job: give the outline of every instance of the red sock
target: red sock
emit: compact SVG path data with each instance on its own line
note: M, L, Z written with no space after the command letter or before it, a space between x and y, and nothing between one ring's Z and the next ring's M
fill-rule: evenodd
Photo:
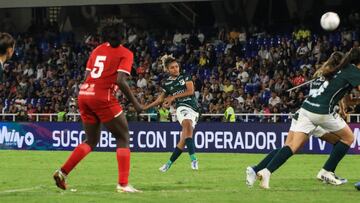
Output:
M65 163L61 168L61 170L67 174L69 174L74 167L90 152L91 152L91 148L88 144L84 143L82 143L76 147L68 159Z
M128 180L130 167L130 149L128 148L117 148L116 153L117 153L118 169L118 183L123 186L125 186L128 184Z

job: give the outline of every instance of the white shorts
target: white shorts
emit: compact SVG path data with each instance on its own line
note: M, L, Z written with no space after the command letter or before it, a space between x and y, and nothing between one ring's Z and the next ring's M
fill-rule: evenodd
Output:
M327 132L334 132L338 131L342 129L347 125L345 121L342 119L340 115L336 113L330 114L318 114L310 112L302 108L299 111L299 115L297 120L294 124L292 123L290 130L294 131L295 132L302 132L307 134L316 133L317 135L322 134L322 135L326 133ZM320 127L322 128L317 128Z
M329 132L325 130L322 127L318 126L314 129L314 130L308 133L311 137L312 136L319 138L323 136L325 134ZM295 126L297 125L298 121L296 117L293 117L291 123L290 129L288 130L295 132ZM299 109L298 111L294 114L299 114Z
M199 117L199 113L198 113L192 109L188 107L182 106L181 106L177 108L176 113L177 119L181 126L183 120L186 119L188 119L192 121L192 126L194 129L196 125Z

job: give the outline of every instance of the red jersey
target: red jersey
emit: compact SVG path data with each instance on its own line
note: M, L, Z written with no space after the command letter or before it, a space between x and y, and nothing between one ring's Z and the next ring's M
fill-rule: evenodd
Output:
M93 50L88 60L86 68L90 73L83 84L81 85L79 93L78 102L80 112L83 122L92 123L99 122L106 122L121 114L122 109L117 99L114 95L114 93L117 89L116 83L118 72L123 72L127 74L130 74L133 61L133 53L125 47L120 46L113 48L107 43L103 43Z
M132 66L133 60L133 53L129 50L123 46L119 46L116 48L112 48L109 43L103 43L94 49L89 58L87 63L86 70L91 72L86 79L84 85L89 85L91 89L87 88L87 92L92 92L96 93L106 91L110 89L116 85L116 81L118 72L122 72L130 74ZM80 91L80 94L84 93Z

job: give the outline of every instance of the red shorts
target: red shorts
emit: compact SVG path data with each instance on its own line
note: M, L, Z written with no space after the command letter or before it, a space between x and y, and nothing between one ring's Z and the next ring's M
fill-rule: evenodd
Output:
M98 123L99 121L102 123L107 122L118 116L122 113L122 108L117 99L113 96L102 97L94 95L79 95L78 98L78 105L82 121L85 123Z

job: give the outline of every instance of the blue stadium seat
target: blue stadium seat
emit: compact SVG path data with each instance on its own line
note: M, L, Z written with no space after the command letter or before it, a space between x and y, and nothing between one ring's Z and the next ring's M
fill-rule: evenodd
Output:
M253 87L255 86L251 85L253 84L247 83L244 88L244 91L247 95L248 93L251 94L253 93Z

